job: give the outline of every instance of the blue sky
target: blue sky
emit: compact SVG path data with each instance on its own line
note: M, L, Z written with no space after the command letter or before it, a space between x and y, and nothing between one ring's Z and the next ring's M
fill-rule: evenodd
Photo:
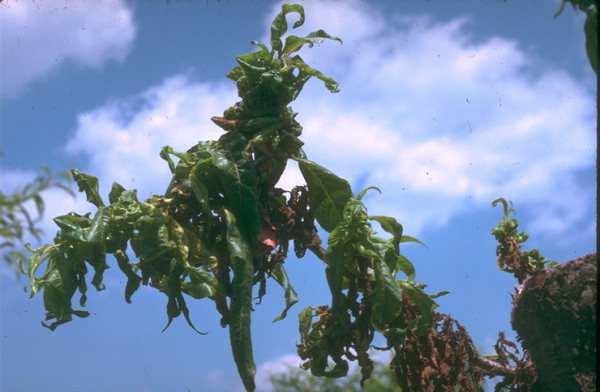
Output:
M548 257L562 262L595 250L595 79L584 52L583 17L568 7L560 17L553 19L558 1L346 1L303 1L307 14L306 32L321 28L344 39L344 45L327 42L302 54L305 60L340 81L341 93L331 95L317 82L311 82L293 107L298 112L309 157L350 180L355 190L370 184L381 187L383 195L371 194L366 200L370 212L392 214L403 223L406 231L424 240L429 247L405 246L405 252L417 267L417 278L433 291L450 290L452 294L439 300L440 306L466 326L480 349L489 351L499 330L510 332L510 294L516 282L495 267L495 243L489 233L502 214L489 203L499 195L513 200L521 223L530 236L529 246L537 247ZM42 164L56 171L78 168L99 177L104 192L113 181L138 189L141 196L162 192L168 181L168 169L157 153L164 144L182 150L200 140L218 138L219 130L208 120L237 101L233 84L224 77L239 54L249 51L251 39L265 40L269 23L281 4L273 1L111 1L95 2L6 0L0 4L1 67L0 71L1 190L8 191L31 179ZM41 298L29 299L23 292L24 280L16 281L6 269L0 271L0 389L8 391L240 391L227 339L209 302L191 305L193 320L210 335L198 336L179 319L163 334L165 298L153 290L138 290L129 306L123 299L124 278L113 268L107 272L107 291L90 294L87 307L93 316L64 326L52 333L40 326L43 313ZM289 273L301 299L285 321L272 325L284 298L276 286L253 315L253 338L261 388L267 390L266 375L294 361L298 310L330 301L322 265L309 255L304 260L289 259ZM84 212L91 210L81 197L74 199L55 191L48 191L48 217L43 224L48 239L55 232L50 217L72 210ZM302 181L297 169L290 165L281 183L287 187Z

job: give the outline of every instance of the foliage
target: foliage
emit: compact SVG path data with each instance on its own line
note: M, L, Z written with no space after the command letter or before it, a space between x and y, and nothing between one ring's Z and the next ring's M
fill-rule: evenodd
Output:
M304 366L317 376L342 377L348 373L348 361L359 361L363 382L373 373L373 363L367 352L376 331L382 333L391 348L399 348L406 334L425 335L433 323L435 302L414 279L414 267L400 252L400 243L418 240L403 234L402 227L394 218L368 215L362 200L365 191L353 196L348 182L307 158L299 138L302 128L295 119L296 114L288 107L311 77L321 80L330 92L340 89L334 80L305 63L297 53L304 45L310 47L324 39L342 41L320 29L303 37L288 35L287 14L297 14L293 29L304 23L304 9L299 4L284 4L271 25L271 48L255 42L257 50L236 58L237 64L227 76L236 83L240 101L212 121L226 131L217 141L200 142L182 154L167 146L159 153L172 170L172 179L164 194L140 201L134 191L113 183L106 203L100 195L98 179L73 169L73 178L97 211L83 215L72 213L54 218L59 230L53 242L34 251L28 271L32 295L43 292L47 326L52 330L76 317L87 317L89 313L72 305L73 296L79 291L79 307L85 306L87 295L87 274L90 267L94 272L91 283L98 291L103 289L103 271L108 268L107 255L113 255L126 278L125 299L128 303L141 284L152 287L166 295L167 328L175 317L182 315L189 325L200 333L192 324L186 298L211 299L221 317L221 325L229 328L232 352L241 378L248 392L255 389L251 333L252 289L257 286L259 302L266 293L266 279L273 278L284 290L285 307L275 320L283 319L298 298L284 267L291 240L298 258L310 250L327 264L327 280L332 294L331 305L305 309L300 315L301 345L298 352L305 361ZM297 161L308 186L286 190L275 187L289 159ZM322 249L316 223L330 233L327 249ZM388 239L377 237L371 226L373 220L392 236ZM411 309L410 318L405 319L403 309ZM406 274L406 279L397 279L397 271Z
M505 336L503 332L499 332L497 341L494 346L495 355L480 356L477 360L477 367L488 376L492 378L500 376L501 380L495 385L494 392L529 392L533 391L533 386L537 379L537 371L533 364L528 351L524 349L521 354L516 343L508 340Z
M583 11L586 15L586 20L584 26L585 40L586 50L589 62L596 74L598 73L598 58L600 50L598 46L598 6L596 0L562 0L559 8L555 15L555 17L561 14L565 7L566 3L570 3L575 10Z
M414 283L414 267L399 251L399 244L413 239L402 235L402 226L391 217L369 217L362 201L363 192L355 197L351 197L345 204L341 218L329 236L328 246L325 258L328 264L326 272L332 298L331 304L314 308L309 307L300 313L300 332L301 340L298 350L300 357L306 361L303 366L317 376L339 377L348 374L348 360L357 360L362 372L362 383L369 378L373 369L373 363L368 353L376 331L382 333L387 342L387 349L393 348L398 356L407 334L425 335L432 325L436 305L431 296L423 292L424 285ZM368 220L382 221L384 230L389 230L392 237L386 240L376 236ZM400 280L395 278L397 272L403 272L408 279ZM412 315L403 309L412 306L416 311ZM334 365L330 367L329 361L333 361ZM309 190L312 183L308 180Z
M11 194L6 194L0 190L0 245L5 261L14 267L22 269L22 264L26 258L24 250L27 235L39 240L42 233L39 223L44 214L45 206L41 193L51 188L59 188L72 195L71 189L67 185L64 176L55 177L45 168L33 181ZM33 207L35 215L32 215L29 203Z
M502 270L514 274L520 284L529 276L535 272L543 269L547 267L553 267L559 263L547 260L535 249L526 252L521 250L521 246L529 237L527 233L518 231L518 221L511 216L514 211L511 203L502 198L498 198L492 202L493 207L502 203L503 211L503 220L491 231L498 242L496 253L498 257L497 260L498 267Z
M498 268L513 275L517 278L519 285L523 284L525 280L536 272L557 266L559 263L548 260L536 249L522 252L521 247L529 237L527 233L518 230L519 224L517 220L512 217L514 210L511 202L500 197L492 202L492 206L503 205L503 217L499 224L491 231L498 242L496 251ZM495 387L496 392L523 391L531 391L537 379L537 373L528 351L524 349L519 357L519 351L516 344L507 340L501 331L495 346L496 355L480 358L480 367L489 377L502 376L502 380ZM513 304L517 297L513 294Z
M46 314L45 326L52 330L76 317L90 316L83 308L87 302L88 269L94 270L90 283L99 291L104 289L103 275L111 255L127 279L124 296L128 304L141 285L153 287L166 296L167 329L175 317L182 316L194 331L204 334L193 325L186 301L190 298L213 300L222 326L229 328L231 350L246 391L255 391L255 368L251 337L251 320L254 291L259 303L266 294L267 279L272 279L283 288L285 306L273 321L283 320L299 298L284 268L291 242L299 259L309 250L326 264L326 279L332 296L329 304L304 309L299 315L299 355L310 376L274 380L283 391L315 389L335 391L337 387L362 388L372 391L398 389L409 391L461 390L480 391L483 376L504 376L501 387L527 388L535 377L528 357L517 358L513 344L500 335L495 357L479 357L465 329L449 316L437 313L435 298L448 293L426 294L424 284L417 283L414 265L399 252L401 243L421 241L404 234L403 226L393 217L369 215L362 198L373 186L353 195L349 182L307 158L300 137L303 130L290 106L310 78L318 78L331 93L340 91L336 81L305 63L297 52L325 40L342 41L320 29L303 37L288 34L287 14L297 14L293 29L304 24L304 8L297 4L284 4L271 25L270 48L255 41L256 51L239 56L228 77L235 82L241 100L211 120L226 132L217 141L201 141L183 153L164 146L160 153L173 174L165 192L140 202L135 192L113 182L106 202L100 194L98 178L73 169L72 176L95 210L93 214L70 213L53 219L59 229L53 242L33 251L28 268L32 295L42 292ZM497 250L499 268L514 274L520 283L532 273L552 265L536 250L520 251L528 235L519 231L508 201L497 199L504 206L504 217L492 232L499 243ZM38 193L51 184L37 179L33 186L14 196L0 195L0 218L7 247L23 239L24 227L34 236L39 234L22 203L33 199L41 216L44 205ZM296 161L307 185L286 190L276 186L289 160ZM380 334L387 345L376 349L393 351L389 370L375 365L370 354L376 334ZM354 360L360 369L346 381L332 380L346 376ZM593 7L583 0L576 3L596 19ZM327 247L323 249L318 227L328 233ZM376 234L374 223L387 233L385 238ZM79 306L73 306L73 297L79 292ZM392 388L391 377L399 386Z

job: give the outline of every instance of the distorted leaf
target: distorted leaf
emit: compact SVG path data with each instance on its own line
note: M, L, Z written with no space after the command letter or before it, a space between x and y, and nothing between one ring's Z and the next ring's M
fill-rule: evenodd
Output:
M304 37L300 37L292 35L288 36L285 41L284 47L282 52L285 56L296 52L300 50L304 45L308 45L310 47L324 39L328 39L335 40L342 43L341 39L330 35L323 30L320 30L313 32Z
M302 159L298 159L299 167L308 186L310 203L315 217L321 226L326 230L331 232L342 218L342 213L345 205L352 196L351 187L347 181L337 176L323 167L311 161Z
M292 13L296 13L299 15L299 19L293 24L293 28L299 28L304 22L305 17L304 12L304 8L299 4L283 4L280 13L277 14L272 23L271 28L271 48L275 51L281 52L282 46L281 37L287 32L288 26L286 18L287 14Z
M105 206L99 194L98 187L98 180L96 177L83 173L75 169L71 171L72 175L78 186L79 192L85 192L87 200L91 203L98 207Z
M124 187L118 183L114 182L111 187L111 189L109 193L109 202L112 203L116 203L121 195L122 193L126 191Z
M295 56L286 61L288 66L297 68L300 72L300 79L304 75L307 77L315 77L323 82L325 86L330 92L335 93L339 92L339 86L337 82L332 78L326 75L314 68L305 63L299 56Z
M282 320L286 317L288 311L292 306L298 302L297 294L290 282L286 272L282 264L277 264L273 269L272 274L277 283L284 289L285 305L284 310L272 321L274 322Z
M387 216L369 216L369 219L377 221L385 231L393 236L393 241L395 250L398 255L399 253L399 243L401 242L403 233L403 227L395 218Z

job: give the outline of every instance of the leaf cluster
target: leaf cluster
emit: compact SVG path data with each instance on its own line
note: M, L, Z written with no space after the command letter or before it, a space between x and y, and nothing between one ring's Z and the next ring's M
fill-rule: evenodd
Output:
M0 190L0 248L7 263L22 270L22 263L27 259L24 250L27 235L40 241L42 232L39 227L39 223L44 214L45 203L42 197L42 192L51 188L59 188L72 196L72 190L67 186L68 177L60 175L55 177L45 167L36 178L20 189L10 194L6 194Z
M237 64L228 75L236 84L241 100L212 121L226 132L216 141L199 142L183 153L166 146L160 153L172 172L172 178L163 195L155 195L144 201L139 200L135 191L113 183L106 202L101 196L98 178L73 169L72 174L80 190L95 207L95 213L82 214L71 213L54 218L59 230L52 243L35 250L30 261L31 294L43 292L47 328L54 329L76 317L86 317L90 314L81 308L87 303L87 272L94 271L90 283L98 290L104 289L103 274L112 256L127 279L124 296L128 303L141 285L155 288L166 296L167 328L180 314L194 330L187 304L188 298L212 300L221 318L221 326L229 328L231 349L241 378L248 392L254 390L255 367L251 339L251 312L266 293L266 280L272 279L283 288L285 307L275 320L283 319L298 298L284 267L291 241L297 257L302 257L308 249L327 264L327 279L333 302L327 307L305 309L300 316L301 344L298 351L315 376L342 377L348 372L348 361L359 360L363 383L372 373L373 365L368 353L375 332L382 333L391 347L398 348L407 332L423 335L433 323L435 302L415 280L415 268L400 252L400 243L419 241L403 234L403 227L392 217L368 216L362 200L364 192L354 197L347 181L307 158L300 139L302 129L289 105L312 76L321 80L331 92L338 92L337 82L304 62L297 52L325 39L341 41L320 29L303 37L288 35L287 14L296 14L299 18L291 28L297 28L304 23L304 9L299 4L284 4L272 23L270 46L256 43L257 50L237 57ZM297 161L307 186L287 190L275 187L289 159ZM322 249L317 226L330 233L327 249ZM370 225L376 221L392 238L379 238ZM410 318L405 319L404 304L413 306ZM79 307L72 305L76 293L79 297ZM396 275L401 272L407 277L400 280Z
M330 207L323 210L329 212L318 219L322 226L331 224L333 228L329 237L325 260L327 264L326 275L331 294L331 304L315 308L309 307L300 313L300 331L301 341L297 351L304 361L303 367L310 370L314 376L341 377L347 374L350 361L357 361L362 371L362 384L371 376L373 365L368 353L376 332L381 333L387 341L388 349L398 348L404 341L408 330L421 335L426 334L432 323L436 306L432 296L423 293L424 286L414 283L415 269L411 262L399 252L399 243L418 240L403 234L403 226L393 218L385 216L369 216L362 200L366 190L352 198L347 182L337 178L337 203L332 195L329 199ZM391 234L391 238L385 239L377 236L371 225L373 221L378 222L384 230ZM325 174L313 178L306 176L309 187L319 178L333 182L330 173L321 171ZM419 310L409 319L403 309L407 304L414 304ZM399 271L405 275L406 279L396 279ZM307 170L304 163L300 165L303 173ZM331 211L338 211L340 215L334 215ZM345 192L345 201L340 197Z
M493 201L492 206L502 205L503 209L503 217L500 223L492 230L492 234L498 242L496 251L498 267L502 270L513 274L518 280L520 284L529 276L536 272L548 267L553 267L559 263L548 260L540 254L539 250L535 249L528 251L522 251L521 246L529 237L527 233L518 230L519 224L517 220L512 217L514 210L511 203L502 198L499 198Z

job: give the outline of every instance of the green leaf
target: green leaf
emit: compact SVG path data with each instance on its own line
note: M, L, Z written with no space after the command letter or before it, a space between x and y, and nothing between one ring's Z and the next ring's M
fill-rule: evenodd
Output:
M91 224L87 231L85 240L90 243L101 244L105 241L105 237L106 229L109 224L109 218L108 210L104 207L100 207L97 211L94 217L91 222Z
M282 52L282 46L281 37L287 32L288 26L286 18L287 14L292 13L299 13L299 20L294 23L293 28L299 28L304 22L305 17L304 12L304 8L299 4L283 4L281 11L274 19L271 26L271 46L273 51Z
M427 247L427 245L421 241L411 236L406 235L402 235L400 241L400 243L411 242L417 243L426 247Z
M323 82L328 90L333 93L336 93L340 91L338 83L332 78L326 75L305 63L300 56L295 56L285 60L287 66L297 68L300 72L299 79L307 80L309 76L310 77L315 77Z
M226 202L235 213L239 220L239 225L243 232L251 238L255 238L258 233L260 226L260 218L258 210L256 197L251 188L242 181L242 174L235 163L230 160L221 152L215 149L210 151L212 158L212 163L219 173L219 178L222 187L222 191L226 198ZM252 181L257 181L254 176L249 175L243 180Z
M177 296L177 299L181 312L184 316L184 318L187 324L197 333L201 335L206 335L207 333L199 330L195 327L190 317L190 313L185 301L185 300L181 294L181 293Z
M73 169L71 173L78 186L80 192L85 192L87 200L91 203L98 207L105 206L99 194L98 187L98 180L96 177L80 172L79 170Z
M319 30L314 32L313 32L304 37L300 37L292 35L287 37L286 38L283 50L283 55L288 55L294 53L298 51L305 45L311 47L316 43L320 42L325 39L329 39L337 41L342 43L342 39L330 35L323 30Z
M285 303L286 305L284 309L273 321L274 322L282 320L286 317L288 311L292 306L298 302L298 297L296 292L290 282L286 272L282 264L279 263L273 268L272 275L276 281L284 290Z
M385 262L378 260L374 263L375 277L375 292L372 315L372 320L375 326L379 329L385 328L387 324L392 322L401 312L402 306L402 293L393 275Z
M290 54L300 50L306 43L311 48L314 44L313 42L304 38L292 35L286 38L283 50L283 54Z
M309 194L310 206L316 219L325 230L331 232L341 219L344 207L352 195L351 187L347 181L337 176L323 167L311 161L302 159L297 159L299 167L308 186Z
M399 270L406 274L409 280L414 280L416 276L416 274L414 266L411 261L404 256L400 254L397 257L397 265Z
M173 149L169 146L165 146L161 149L160 153L160 157L167 162L171 173L175 173L176 166L174 162L171 157L174 153Z
M329 35L328 33L321 29L315 31L310 33L304 38L312 40L317 40L328 39L337 41L341 44L343 44L343 41L339 38L338 37ZM319 42L317 41L312 41L315 42Z
M326 255L327 264L326 273L328 283L332 297L332 309L337 311L344 305L343 285L344 275L346 271L346 265L348 258L344 248L345 243L338 246L333 245L331 239L336 237L336 231L343 229L338 226L332 233Z
M36 210L39 218L40 217L44 214L45 207L44 202L42 198L39 194L35 194L34 193L33 198L36 208Z
M240 232L235 215L227 209L223 209L223 216L227 226L226 233L227 247L233 274L229 318L230 343L239 374L247 390L251 391L255 389L254 377L255 373L255 365L253 355L250 326L251 322L252 289L253 279L253 262L250 247Z
M302 341L307 340L310 328L312 323L313 313L314 309L309 306L299 313L299 331Z
M191 296L197 299L213 297L216 293L216 289L217 283L213 276L200 268L190 267L186 267L186 271L190 275L191 282L182 283L182 291Z
M396 254L399 254L399 245L402 240L403 231L403 227L395 218L387 216L369 216L369 219L377 221L381 225L382 229L393 236L392 240Z
M90 314L89 312L85 311L77 310L73 310L72 313L74 315L81 318L85 318L89 316Z
M124 251L119 249L115 253L115 257L122 272L126 275L128 280L126 285L125 292L125 299L127 303L131 303L131 297L139 287L141 282L141 278L134 272L132 267L126 254Z
M512 203L503 198L497 198L492 202L492 206L495 207L499 204L502 204L504 219L506 220L510 218L511 214L513 211L512 207Z
M200 206L200 209L204 211L209 211L209 192L204 180L205 178L205 173L210 163L209 160L204 160L198 162L194 167L190 173L190 177L189 177L193 194Z
M403 232L403 227L395 218L387 216L369 216L369 219L377 221L385 231L392 235L394 239L401 240Z
M28 271L28 276L32 283L31 288L32 289L31 296L32 296L40 289L39 283L39 279L36 277L36 273L43 261L49 257L50 253L54 251L58 247L55 245L44 245L34 251L29 260Z
M266 66L260 64L262 57L261 52L253 52L236 57L236 61L244 72L250 76L257 77L261 74L267 71Z
M239 66L237 66L233 68L227 75L228 78L236 82L238 82L244 77L244 73L241 67Z
M220 194L225 197L225 205L234 212L238 220L238 224L243 233L250 238L256 237L260 228L260 218L257 206L257 199L252 188L256 182L256 174L248 171L240 171L236 163L228 158L222 150L208 145L204 147L208 157L198 161L190 173L190 181L194 195L200 204L203 210L208 211L210 207L210 200Z
M269 50L266 45L260 42L256 41L251 41L251 44L257 46L260 50L261 52L269 54Z
M382 193L381 189L375 186L371 186L367 187L358 193L355 197L356 200L362 201L362 200L370 190L374 190L378 192L380 194Z
M445 290L436 293L428 296L433 299L450 294L450 292Z
M187 294L196 299L208 298L213 296L215 293L214 287L208 284L204 283L196 283L186 282L182 284L182 291Z
M118 183L114 182L111 187L111 189L109 193L109 201L112 205L112 203L116 203L121 195L122 193L126 191L124 187Z
M587 15L584 27L586 39L586 50L588 58L593 69L597 75L598 71L598 59L599 55L598 38L598 9L595 7L591 7L587 13Z
M83 215L84 216L74 213L70 213L66 215L55 217L53 220L61 230L60 235L62 238L80 242L86 242L87 230L91 224L91 219L89 218L89 214Z

